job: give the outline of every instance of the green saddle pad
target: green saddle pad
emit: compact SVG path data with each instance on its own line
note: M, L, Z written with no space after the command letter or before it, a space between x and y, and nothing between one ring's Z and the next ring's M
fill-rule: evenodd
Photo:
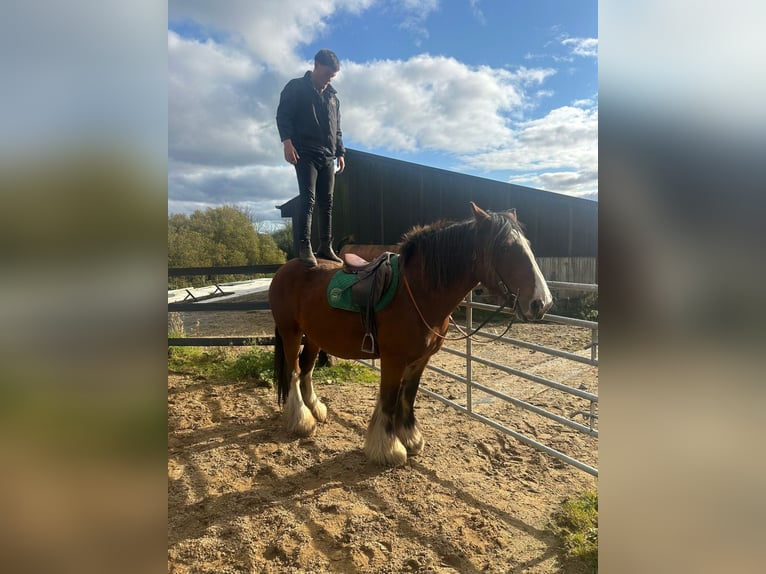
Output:
M357 275L349 273L339 270L334 274L329 283L327 289L327 296L328 302L332 307L344 310L359 312L361 311L360 306L351 302L351 286L357 279ZM391 283L389 287L382 295L380 300L375 306L374 311L377 312L383 309L392 301L397 289L399 272L398 255L392 255L390 259L392 271Z

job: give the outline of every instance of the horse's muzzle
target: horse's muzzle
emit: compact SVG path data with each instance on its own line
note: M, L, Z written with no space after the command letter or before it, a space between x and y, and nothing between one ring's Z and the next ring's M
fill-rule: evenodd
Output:
M529 310L523 314L525 320L530 321L538 321L542 319L547 311L552 307L552 301L546 304L540 299L534 299L529 306Z

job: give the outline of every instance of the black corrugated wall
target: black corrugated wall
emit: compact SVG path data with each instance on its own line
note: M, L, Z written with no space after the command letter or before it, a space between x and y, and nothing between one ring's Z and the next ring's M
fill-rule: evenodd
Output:
M405 232L415 225L424 225L440 219L463 220L470 216L469 202L473 201L484 209L499 211L515 208L537 255L541 257L597 257L598 206L596 202L405 162L354 150L347 150L345 172L336 178L333 228L336 240L352 234L356 243L387 244L397 243Z

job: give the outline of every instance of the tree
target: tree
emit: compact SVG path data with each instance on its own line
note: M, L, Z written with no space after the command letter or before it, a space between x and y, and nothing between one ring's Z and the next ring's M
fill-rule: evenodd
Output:
M286 258L290 259L296 256L294 249L293 230L292 221L284 227L272 233L271 236L278 247L280 249L286 254Z
M216 208L209 208L204 211L197 210L190 217L183 214L173 214L168 217L168 267L232 266L237 265L278 264L285 262L285 253L281 251L270 235L257 233L250 212L235 206L224 206Z

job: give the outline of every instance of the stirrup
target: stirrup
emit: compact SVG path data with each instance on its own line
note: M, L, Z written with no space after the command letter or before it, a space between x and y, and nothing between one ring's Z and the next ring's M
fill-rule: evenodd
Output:
M365 353L371 354L375 354L375 337L369 332L364 335L362 343L360 350ZM365 343L369 338L370 344L370 348L368 349L365 348Z

